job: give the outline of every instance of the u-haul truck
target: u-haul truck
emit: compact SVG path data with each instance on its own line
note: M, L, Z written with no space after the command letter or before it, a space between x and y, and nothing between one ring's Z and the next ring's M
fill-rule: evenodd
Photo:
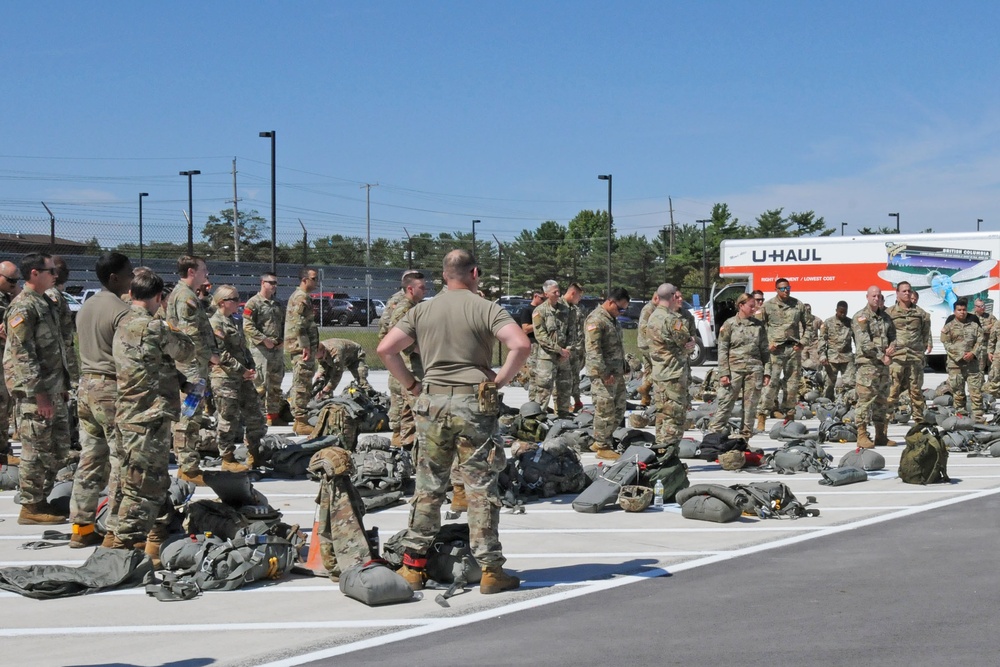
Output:
M866 290L873 285L881 287L888 308L895 302L895 285L905 279L919 295L919 306L930 313L934 346L932 354L945 354L939 334L957 299L963 296L968 297L970 313L975 299L983 298L988 312L997 313L994 306L1000 299L1000 232L903 235L867 235L848 237L812 237L723 240L720 252L720 276L726 279L746 281L728 286L713 296L712 304L716 328L735 312L734 301L740 292L761 289L769 300L774 294L774 281L779 278L789 279L793 296L810 305L815 316L825 319L833 315L838 301L846 300L850 317L866 305Z

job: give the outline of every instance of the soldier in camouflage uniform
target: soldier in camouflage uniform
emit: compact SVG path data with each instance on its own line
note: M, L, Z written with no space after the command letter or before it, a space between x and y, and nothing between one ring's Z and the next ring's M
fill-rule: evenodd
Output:
M76 329L73 317L64 293L64 289L69 277L69 269L64 260L58 256L53 256L52 258L57 270L55 285L46 291L46 295L55 305L66 354L66 359L69 375L70 391L75 394L79 380L79 367L75 345L75 337Z
M324 383L316 396L319 400L333 395L339 384L345 371L349 371L359 386L366 389L371 389L368 379L369 368L366 363L366 354L364 348L359 344L351 340L336 338L331 338L323 341L320 345L326 348L326 354L324 358L319 364L320 368L315 380Z
M889 367L896 350L895 345L896 332L892 320L881 306L882 296L880 288L873 286L866 291L867 305L852 317L852 330L855 342L856 383L857 401L855 405L859 448L870 448L874 446L892 446L896 443L887 439L887 398L890 388L890 378ZM871 440L867 431L867 423L874 423L875 441Z
M583 287L577 282L573 282L568 287L563 299L569 306L573 313L573 320L576 326L576 330L574 335L577 342L570 359L572 367L571 374L571 396L573 403L573 410L578 411L583 408L580 389L581 372L584 368L586 363L586 355L584 347L584 332L583 328L585 319L582 309L578 305L583 296Z
M300 271L300 283L288 301L285 322L284 341L293 363L292 385L289 397L289 402L294 419L293 430L297 435L311 435L312 427L308 422L308 404L312 394L312 380L316 369L317 359L325 355L326 350L319 345L319 335L309 294L315 289L318 283L318 275L316 270L303 267Z
M823 324L823 320L813 314L811 308L811 304L804 304L805 314L805 318L809 326L810 332L808 344L804 345L801 357L802 368L811 371L820 370L822 366L820 361L819 344L819 332Z
M577 343L574 312L560 297L560 290L557 281L549 280L542 285L546 300L535 309L532 318L534 332L539 349L533 381L536 400L544 409L548 406L549 400L553 395L556 414L560 417L570 417L570 399L572 391L572 368L571 359Z
M213 297L214 312L210 321L219 349L220 363L211 369L211 385L216 408L218 445L224 471L235 472L244 472L259 465L261 440L266 433L267 428L258 393L255 386L256 370L242 330L232 317L239 308L239 292L233 285L224 285L217 288ZM244 424L245 438L248 451L248 466L239 463L235 457L235 439L242 418Z
M46 499L54 484L57 471L64 465L69 453L70 434L66 402L69 379L65 350L55 308L44 292L55 284L56 269L50 254L32 253L22 259L20 271L25 280L24 290L9 304L5 318L7 341L3 357L4 373L7 389L15 402L22 448L20 467L20 511L18 523L24 525L48 525L64 523L67 518L49 506Z
M984 335L984 344L982 349L977 353L977 357L980 361L981 369L985 376L990 371L992 366L987 349L990 337L998 319L990 312L985 310L985 302L980 298L976 298L974 304L974 310L972 314L978 318L983 329Z
M178 259L178 281L168 297L165 310L167 322L174 328L187 335L195 345L195 356L187 361L175 360L176 368L191 386L203 380L207 389L209 381L210 366L218 364L219 359L216 341L206 309L195 291L208 281L208 268L201 257L183 256ZM178 478L200 485L204 484L200 466L200 429L205 412L205 402L203 399L191 417L182 415L173 427L173 445L177 460Z
M967 405L965 387L967 382L971 401L971 414L978 423L983 421L983 409L982 390L983 378L981 366L977 355L983 347L983 330L977 317L968 313L966 297L960 297L955 303L953 316L949 317L941 332L940 337L947 353L947 368L955 409L962 414L967 411Z
M81 451L70 500L70 520L73 525L70 548L81 548L102 542L94 528L100 496L107 485L109 497L117 493L120 483L120 450L115 423L117 384L112 345L116 328L131 309L120 298L131 286L133 268L127 256L117 253L103 253L96 262L96 274L103 287L101 291L88 298L78 314L81 375L77 399Z
M652 386L651 374L652 364L650 357L647 335L648 319L659 303L658 296L654 293L651 300L644 305L640 312L637 327L637 344L642 360L642 382L638 388L642 406L648 406L651 401L650 393Z
M997 348L1000 343L1000 326L993 326L989 335L987 346L987 357L991 363L988 378L988 385L986 390L995 400L1000 399L1000 363L997 362L997 358L1000 357L1000 349Z
M647 326L647 337L652 364L653 402L656 409L656 442L658 446L676 445L683 436L688 395L689 369L687 359L690 352L694 347L694 342L684 319L680 314L684 299L679 289L667 282L658 287L659 304L650 316Z
M423 275L420 271L409 270L403 273L401 280L401 290L392 296L383 311L379 324L379 338L380 342L411 308L422 301L426 293L426 283ZM416 431L412 408L413 400L395 378L390 375L388 384L390 399L389 421L392 434L391 439L394 446L412 449L415 441ZM402 351L402 357L408 369L417 378L423 377L423 366L416 344Z
M790 295L791 288L788 279L780 278L775 281L776 295L763 305L761 318L767 332L770 356L771 382L765 389L757 411L757 429L763 432L768 408L777 404L777 390L783 378L785 384L782 405L773 415L777 417L790 418L794 413L794 407L798 398L801 375L801 350L811 342L813 329L810 321L806 319L804 304Z
M12 261L0 262L0 351L6 346L7 336L4 322L7 308L12 300L21 290L19 286L20 277L18 268ZM12 454L9 440L10 418L13 404L3 376L2 364L0 364L0 465L16 465L20 464L20 459Z
M533 381L539 347L535 338L532 318L535 308L543 302L545 296L540 292L534 292L531 301L518 312L515 321L521 326L522 330L528 337L531 344L531 350L528 360L518 375L518 379L528 392L528 401L537 401L536 387Z
M826 381L825 394L826 398L847 404L851 402L854 389L854 369L853 336L851 319L847 317L848 303L840 300L837 305L835 315L824 321L819 332L819 360L826 373ZM837 389L838 376L840 377L841 387Z
M737 315L726 320L720 331L718 342L718 375L721 388L716 411L709 425L709 432L720 433L725 431L736 400L741 397L743 402L741 436L749 439L753 434L753 422L762 387L770 383L770 371L765 367L769 356L767 339L763 324L751 316L756 307L750 294L740 294L736 301Z
M276 426L284 425L279 416L282 400L282 383L285 371L284 348L284 306L275 298L278 282L277 277L271 273L262 274L259 292L250 298L245 305L243 313L243 329L257 372L254 382L267 416L267 424Z
M628 307L630 297L625 288L612 289L608 298L587 317L584 327L586 358L586 371L591 380L591 394L594 405L594 442L590 449L596 452L598 458L612 460L619 458L612 445L612 433L621 424L626 410L625 363L621 329L616 317Z
M922 423L925 406L923 391L926 341L930 338L929 319L925 319L923 310L914 305L912 298L914 293L909 282L903 281L896 285L896 303L886 311L892 321L896 332L895 349L890 367L891 387L887 402L887 409L890 414L898 410L900 396L904 390L908 393L912 414L915 422Z
M154 559L158 557L160 544L167 534L167 527L159 518L169 487L170 424L174 414L174 397L165 397L160 382L161 371L165 366L164 353L175 363L184 363L194 359L196 347L192 339L163 320L152 318L162 301L163 280L152 271L142 270L135 274L131 287L132 302L130 310L117 329L113 343L118 388L115 422L119 433L122 456L121 484L117 509L118 522L111 547L124 549L143 548Z
M487 595L517 588L521 580L503 571L504 558L498 535L500 501L497 486L498 473L507 466L502 442L495 436L500 407L498 390L510 382L527 357L531 346L522 330L503 309L477 295L480 273L471 254L464 250L453 250L444 257L443 275L449 290L409 311L379 344L378 353L392 375L417 399L414 410L420 442L416 463L416 485L408 529L402 541L405 551L401 574L415 590L425 586L427 553L441 525L441 509L455 460L466 485L471 548L483 571L479 592ZM419 339L425 367L424 386L406 367L399 353ZM506 346L509 352L501 369L495 373L491 368L494 338Z

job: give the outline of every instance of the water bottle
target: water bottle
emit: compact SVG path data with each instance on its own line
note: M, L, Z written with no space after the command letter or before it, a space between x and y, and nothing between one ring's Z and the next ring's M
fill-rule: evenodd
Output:
M204 379L200 379L194 385L192 389L185 397L182 407L182 415L186 417L192 417L201 403L205 393L206 383Z
M663 498L664 494L664 487L662 481L658 479L654 486L653 493L654 499L653 501L654 507L662 508L664 502Z

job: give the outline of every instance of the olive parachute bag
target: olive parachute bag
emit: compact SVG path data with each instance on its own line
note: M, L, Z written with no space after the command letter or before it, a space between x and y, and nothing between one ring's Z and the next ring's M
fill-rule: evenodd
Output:
M948 450L939 436L936 427L924 425L915 425L905 436L906 445L901 455L897 476L905 483L926 485L932 483L947 482L951 481L947 473Z

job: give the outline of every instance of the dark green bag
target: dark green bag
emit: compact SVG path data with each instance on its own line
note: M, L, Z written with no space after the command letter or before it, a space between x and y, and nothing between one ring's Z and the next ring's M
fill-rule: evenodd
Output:
M899 478L906 484L926 484L944 482L950 482L947 470L948 450L939 436L936 428L924 425L915 425L908 433L905 439L906 445L901 455L898 471Z
M687 465L678 457L678 446L672 445L662 449L654 449L656 457L646 468L640 476L640 484L651 488L655 486L656 481L661 481L664 489L663 498L664 502L674 502L677 492L690 486L687 474Z

